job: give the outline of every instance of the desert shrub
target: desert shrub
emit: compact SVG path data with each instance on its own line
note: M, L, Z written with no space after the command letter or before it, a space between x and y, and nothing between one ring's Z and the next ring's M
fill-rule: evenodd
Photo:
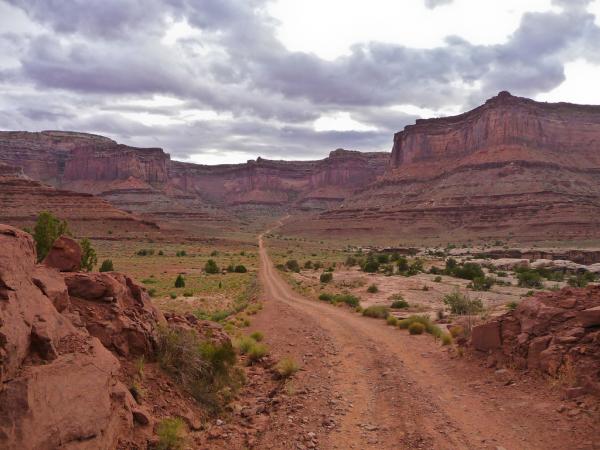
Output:
M485 276L484 272L479 264L468 262L460 266L457 266L453 269L451 274L456 277L464 279L474 280L476 278L484 278Z
M387 324L393 326L397 326L398 322L398 320L395 316L389 315L386 320Z
M346 266L351 267L355 266L357 263L357 259L352 256L348 256L346 259L345 264Z
M304 269L311 269L313 268L313 264L311 260L309 260L304 263Z
M445 273L449 275L451 275L458 264L456 260L455 259L450 257L446 259L445 264Z
M180 418L168 418L163 420L158 424L156 432L158 437L158 442L156 446L156 450L179 450L184 448L185 439L184 434L184 421Z
M264 338L264 334L263 333L259 331L256 331L252 333L249 336L257 342L261 342Z
M211 257L215 257L219 255L219 252L217 250L213 250L210 254Z
M181 288L185 287L185 280L182 274L178 274L178 275L174 283L174 287L177 288Z
M182 251L177 251L176 254L177 257L183 257L187 255L186 251L184 250L180 250Z
M333 274L330 272L325 272L320 275L320 282L323 283L327 283L333 280Z
M459 325L455 325L455 326L450 327L449 331L451 336L454 338L456 338L460 336L464 336L465 334L465 328Z
M245 273L247 272L247 268L243 265L236 265L234 270L236 274L237 273Z
M442 337L443 333L440 327L434 324L428 316L418 315L414 315L404 319L400 320L398 323L398 327L402 329L407 329L414 323L419 323L423 325L424 329L427 333L431 334L436 337Z
M515 310L518 305L518 302L514 301L511 301L506 304L507 309L512 310L510 311Z
M442 277L438 275L438 277L437 275L434 279L434 282L438 282L438 283L442 281Z
M100 272L109 272L114 271L114 266L112 260L108 259L102 261L101 265L99 269Z
M363 310L362 315L368 317L386 319L389 315L389 310L387 307L379 305L372 305L374 306L370 306Z
M192 297L194 296L193 291L189 290L187 290L183 292L183 296L187 298Z
M584 272L586 273L581 273L569 278L568 281L569 286L582 288L587 286L589 282L593 282L596 278L594 274L590 272Z
M150 249L141 249L136 252L137 256L151 256L154 254L154 250Z
M540 274L536 271L530 270L521 270L517 273L518 283L518 287L533 288L543 288L542 278Z
M404 273L408 271L409 270L409 266L407 258L403 257L399 257L397 260L397 263L399 272Z
M453 293L445 295L443 301L450 309L453 314L465 315L469 315L478 313L483 310L483 305L481 299L476 299L472 300L466 295L461 294L457 289Z
M442 335L441 341L443 346L451 345L453 343L453 339L451 335L446 333Z
M370 293L377 293L379 290L377 286L378 285L372 284L367 288L367 292Z
M175 299L177 298L177 294L173 292L172 291L169 295L171 299Z
M422 260L417 258L411 262L408 268L407 274L410 276L415 275L423 271L423 262Z
M148 295L153 298L156 296L157 292L158 291L154 288L148 290Z
M503 271L497 271L496 274L498 277L504 277L508 276L507 272Z
M234 341L235 346L242 355L246 355L250 350L257 342L252 336L242 336Z
M229 264L226 269L228 271L226 272L233 273L235 270L235 266L233 264Z
M422 334L425 330L425 326L422 323L418 322L413 322L408 326L408 330L411 335L418 335Z
M332 301L334 297L332 294L326 293L321 293L318 298L319 298L319 300L330 302Z
M299 271L300 273L300 268L299 264L297 260L287 260L285 264L286 268L290 271L298 273Z
M67 222L56 217L51 213L47 211L43 211L38 215L34 229L33 237L35 242L38 262L43 260L47 255L53 244L60 236L70 234L68 227Z
M81 269L87 272L91 272L97 263L97 255L95 250L92 246L90 240L85 238L80 241L81 253L82 251L81 260Z
M336 303L342 303L346 304L351 307L355 307L359 306L360 302L359 298L353 295L348 293L343 293L345 294L338 294L333 297L333 302Z
M494 278L490 277L477 277L473 279L473 281L469 285L473 290L480 291L488 291L494 284L496 280Z
M405 309L409 307L409 305L407 301L402 298L398 298L392 302L390 307L394 309Z
M157 359L161 368L171 376L198 401L206 406L211 412L216 412L231 399L231 395L237 391L243 381L243 373L236 366L236 357L234 349L230 343L218 344L202 340L195 330L172 329L164 327L159 330L159 336L157 350Z
M248 358L251 363L257 362L258 361L268 354L268 348L263 344L259 343L255 343L250 349L247 354Z
M362 271L369 273L376 273L379 269L379 263L371 253L367 258L362 267Z
M275 368L280 377L286 379L294 375L300 368L299 364L291 357L288 356L281 359L277 364Z
M376 257L378 263L381 264L387 264L389 261L389 256L386 254L378 254Z
M163 250L159 250L158 255L159 256L164 256L164 254Z
M207 274L216 274L220 271L218 266L216 263L213 259L209 259L206 263L204 269Z

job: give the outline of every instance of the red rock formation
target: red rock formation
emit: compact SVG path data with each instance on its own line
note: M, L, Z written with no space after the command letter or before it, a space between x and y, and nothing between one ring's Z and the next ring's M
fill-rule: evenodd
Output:
M81 266L82 251L78 243L74 240L66 236L60 236L53 244L47 255L42 262L48 267L54 268L62 272L72 272L80 270Z
M459 116L418 121L395 135L390 164L384 176L344 202L344 206L325 213L312 225L325 231L359 227L368 232L384 229L393 229L398 237L418 236L467 238L476 235L506 236L509 232L534 239L584 237L597 237L600 233L600 107L542 103L512 96L504 91L480 107Z
M92 195L73 192L54 188L32 180L23 175L22 169L0 164L0 221L21 227L31 227L40 211L47 210L59 217L68 221L72 229L90 236L99 232L104 234L109 230L123 230L129 232L141 232L158 229L157 225L128 213L117 209L106 201Z
M558 292L544 293L523 300L516 309L488 323L475 327L472 334L471 345L477 350L493 353L500 364L508 363L522 369L539 370L555 377L571 377L568 381L581 387L583 391L600 395L600 286L593 286L585 289L566 288Z

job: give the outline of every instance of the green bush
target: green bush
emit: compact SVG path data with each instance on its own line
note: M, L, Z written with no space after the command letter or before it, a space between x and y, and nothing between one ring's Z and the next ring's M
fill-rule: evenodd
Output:
M264 338L264 334L258 331L256 331L252 333L249 336L257 342L261 342Z
M178 274L178 275L175 281L174 286L176 288L181 288L185 287L185 280L182 274Z
M465 315L469 315L476 314L483 311L483 305L480 299L471 300L468 296L462 294L457 290L452 293L444 296L444 302L450 309L453 314Z
M360 299L353 295L348 293L343 293L345 294L338 294L333 297L333 303L344 303L351 307L356 307L360 305Z
M470 283L469 288L470 286L473 290L480 291L487 291L491 289L495 282L495 279L491 277L477 277L473 279L472 283Z
M81 260L81 269L87 272L91 272L97 263L97 255L95 250L92 246L90 240L85 238L80 241L81 253L82 251Z
M325 272L320 275L320 282L323 283L327 283L333 280L333 274L330 272Z
M418 335L422 334L425 330L425 326L421 323L417 322L413 322L408 326L408 330L411 335Z
M443 333L440 327L434 324L428 316L414 315L409 317L398 322L398 327L402 329L407 329L414 323L419 323L423 326L425 331L430 334L437 338L443 337Z
M438 275L438 277L437 275L434 279L434 282L438 282L438 283L442 281L442 277Z
M135 253L139 256L151 256L154 254L154 250L150 249L141 249Z
M304 269L311 269L313 268L313 264L311 260L309 260L304 263Z
M213 259L209 259L205 265L204 271L208 274L216 274L220 272L220 270L218 266L214 260Z
M189 290L185 291L184 290L183 296L187 298L192 297L194 296L193 291Z
M514 301L511 301L506 304L507 309L511 310L511 311L516 309L518 305L518 302Z
M268 354L268 348L263 344L259 343L255 343L250 349L247 354L248 358L251 363L257 362L258 361Z
M277 372L281 378L286 379L294 375L300 368L299 364L291 357L288 356L281 359L277 364L275 368Z
M156 450L180 450L184 448L185 441L184 434L184 421L180 418L168 418L162 420L158 425L156 431L158 438L158 442L156 446Z
M374 257L371 253L367 258L362 267L362 271L369 273L376 273L379 269L379 263Z
M321 293L318 298L319 298L319 300L330 302L333 301L334 296L332 294L326 293Z
M299 264L297 260L288 260L287 262L286 260L285 266L289 271L296 272L296 273L300 272L300 268Z
M451 274L456 277L464 279L474 280L476 278L481 278L486 277L480 265L473 263L466 263L460 266L456 266L453 270Z
M234 270L236 274L237 273L246 273L247 271L246 267L243 265L236 265Z
M236 367L236 355L231 343L217 344L202 340L195 330L173 329L164 327L159 330L157 350L157 359L160 367L172 377L198 401L214 412L219 411L231 398L232 394L238 390L243 380L243 372Z
M575 276L569 278L568 281L569 286L582 288L587 286L589 282L593 282L596 278L594 274L590 272L585 272L584 274L580 273Z
M47 211L43 211L38 215L34 229L33 237L35 242L38 262L43 260L47 255L55 241L61 236L70 234L68 227L67 222L56 217L51 213Z
M398 320L395 316L389 315L386 320L387 324L393 326L397 326L398 322Z
M377 293L379 290L377 286L378 285L372 284L367 288L367 292L370 293Z
M257 342L252 336L244 336L235 340L234 343L240 353L240 354L244 355L248 354L248 353Z
M185 250L180 250L182 251L177 251L176 254L177 257L183 257L187 255L187 254ZM160 255L160 252L159 253Z
M401 300L394 300L391 305L390 307L394 309L405 309L409 307L409 304L403 299L399 299Z
M453 343L453 339L451 335L446 333L442 335L442 345L445 346L450 345Z
M99 271L102 272L109 272L114 271L114 266L112 260L108 259L105 259L101 264Z
M398 269L400 273L405 273L409 270L409 266L407 258L403 257L399 257L397 260Z
M423 272L423 262L422 260L417 258L417 259L413 260L411 264L409 266L407 273L410 276L415 275L421 272Z
M379 305L374 305L368 307L362 311L363 316L375 318L387 319L389 315L389 310L387 307Z
M378 263L381 264L387 264L389 261L389 256L386 254L378 254L376 258Z
M517 273L518 282L518 286L526 288L543 288L542 277L538 272L530 270L522 270Z
M177 294L173 292L172 291L169 295L171 299L175 299L177 298Z
M357 263L357 262L356 258L352 257L353 256L348 256L346 259L345 264L346 266L351 267L355 266Z

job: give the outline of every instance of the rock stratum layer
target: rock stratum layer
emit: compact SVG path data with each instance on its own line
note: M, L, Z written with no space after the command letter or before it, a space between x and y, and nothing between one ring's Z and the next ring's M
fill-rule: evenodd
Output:
M80 133L46 131L37 133L23 132L0 132L0 162L22 169L28 177L64 190L96 195L105 199L118 208L159 220L166 219L226 222L228 217L223 208L266 205L314 210L336 205L360 187L364 187L384 172L389 157L388 153L363 153L338 149L322 160L289 162L259 159L243 164L208 166L174 161L160 148L137 148L121 145L105 137Z
M420 120L396 134L389 165L384 176L346 200L341 207L323 213L311 226L326 231L354 230L368 232L378 229L393 229L397 236L442 236L469 237L475 234L506 237L509 233L534 239L555 238L598 237L600 231L600 106L540 103L503 92L474 110L454 117Z

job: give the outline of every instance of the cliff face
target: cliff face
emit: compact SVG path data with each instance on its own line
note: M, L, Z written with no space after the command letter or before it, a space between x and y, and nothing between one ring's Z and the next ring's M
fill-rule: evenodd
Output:
M516 97L504 92L475 109L459 116L436 119L420 120L395 135L390 163L383 177L344 201L342 206L323 213L310 225L324 231L371 232L387 230L397 237L421 236L465 239L477 235L505 237L510 233L534 239L598 237L600 231L600 107L565 104L549 104Z

